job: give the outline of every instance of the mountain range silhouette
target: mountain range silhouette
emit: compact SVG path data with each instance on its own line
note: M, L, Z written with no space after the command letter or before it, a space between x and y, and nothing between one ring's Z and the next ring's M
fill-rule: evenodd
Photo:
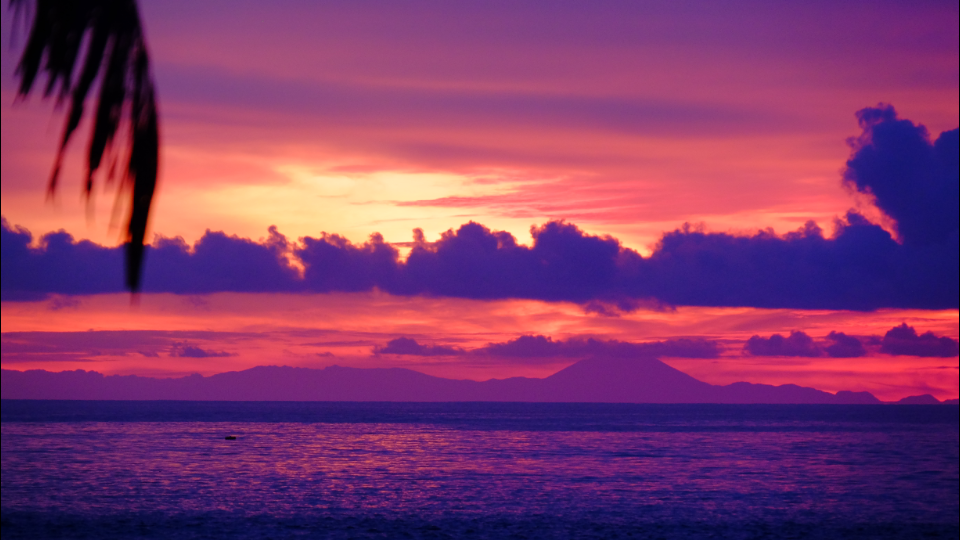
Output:
M765 404L877 404L882 402L868 392L841 391L836 394L791 384L777 386L742 382L721 386L702 382L654 358L595 357L580 361L543 379L519 377L481 381L445 379L402 368L357 368L334 366L318 369L278 366L263 366L204 377L198 374L177 378L155 378L130 375L105 376L97 372L80 370L59 372L2 370L2 399L260 401L390 401L423 402L480 401L518 402L692 403ZM904 398L903 403L939 403L937 399L927 395Z

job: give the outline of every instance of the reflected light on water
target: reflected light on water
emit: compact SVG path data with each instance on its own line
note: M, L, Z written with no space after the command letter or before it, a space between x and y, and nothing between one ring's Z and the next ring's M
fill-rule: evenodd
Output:
M636 432L465 430L426 424L195 423L191 422L135 423L86 422L80 423L6 423L3 427L3 509L96 514L145 511L170 513L219 511L290 516L319 511L430 515L467 514L631 515L662 519L674 516L702 519L746 519L760 514L772 518L801 520L814 516L854 516L866 519L896 516L937 518L944 511L937 498L909 496L920 488L931 494L956 488L956 434L912 433L913 443L926 449L912 458L889 450L903 434L876 432ZM236 441L224 440L224 433L238 436Z

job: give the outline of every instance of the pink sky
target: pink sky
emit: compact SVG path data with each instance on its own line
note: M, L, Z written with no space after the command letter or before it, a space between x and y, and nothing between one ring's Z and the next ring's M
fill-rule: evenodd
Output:
M770 227L782 235L813 219L831 236L835 220L853 208L892 231L891 221L866 198L843 187L840 176L850 152L845 140L860 133L854 112L881 102L894 104L900 117L924 124L933 137L960 124L957 3L877 4L824 2L772 6L765 2L629 4L406 3L386 5L300 2L258 3L149 1L140 3L160 99L162 142L161 188L152 213L152 232L194 243L208 228L257 240L273 225L291 239L334 232L358 243L377 231L389 242L410 242L413 228L421 228L429 242L471 220L531 244L530 228L560 218L648 255L662 235L690 221L711 231L749 234ZM883 400L929 392L940 398L958 397L957 358L922 358L878 353L855 359L752 357L742 351L748 337L801 330L821 341L831 331L878 337L900 323L954 339L960 337L958 310L815 311L718 308L641 309L618 317L602 317L575 304L520 300L479 300L390 296L385 293L144 295L135 308L124 295L92 295L3 304L4 368L93 369L107 373L171 374L212 373L266 363L294 365L404 365L442 376L478 378L550 374L570 360L529 366L495 358L477 366L461 360L372 355L372 348L404 335L425 343L473 347L532 334L561 339L582 336L637 342L695 336L725 343L719 359L672 359L667 362L707 382L797 383L827 390L870 390ZM120 233L109 227L113 190L98 191L91 211L79 195L86 131L82 126L54 203L43 197L61 125L61 115L37 96L15 104L14 71L25 32L11 42L11 15L3 13L1 214L37 236L59 229L104 245L116 246ZM27 356L7 352L11 332L74 332L86 330L212 332L186 343L232 355L201 358L139 355L130 351Z

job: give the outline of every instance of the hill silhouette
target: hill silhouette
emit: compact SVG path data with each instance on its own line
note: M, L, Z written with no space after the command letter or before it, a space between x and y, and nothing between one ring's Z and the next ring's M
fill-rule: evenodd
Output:
M228 372L205 377L200 375L164 379L136 376L105 376L97 372L80 370L60 372L2 370L2 398L7 399L153 400L280 401L409 401L432 402L457 401L673 403L872 404L881 402L870 393L842 391L835 394L790 384L777 386L740 382L724 386L712 385L698 380L654 358L625 358L595 357L580 361L544 379L520 377L482 381L445 379L402 368L354 368L338 366L316 369L281 366L262 366L242 371Z

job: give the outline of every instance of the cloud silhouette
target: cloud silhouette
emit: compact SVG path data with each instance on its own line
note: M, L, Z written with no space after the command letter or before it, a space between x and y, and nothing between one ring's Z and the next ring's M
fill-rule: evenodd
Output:
M826 338L832 343L824 348L828 356L836 358L848 358L865 356L867 353L866 349L859 339L841 332L832 331Z
M458 348L443 346L419 344L416 340L404 337L400 337L389 341L385 346L378 346L374 348L374 354L390 354L420 356L447 356L463 354L463 350Z
M556 221L534 229L533 247L519 245L513 236L472 222L446 232L437 243L416 242L407 261L400 261L398 251L377 235L357 246L336 235L303 238L295 248L272 227L270 239L258 242L209 231L191 248L181 239L160 238L147 252L144 291L184 294L303 291L313 292L382 290L393 294L484 299L518 298L577 302L594 312L628 311L647 304L867 310L884 307L946 309L958 306L956 246L914 247L897 244L887 232L852 212L839 222L835 238L826 239L814 223L782 236L764 230L751 237L707 232L687 226L664 235L653 254L646 259L611 237L588 235L572 224ZM52 294L70 295L122 292L121 250L75 240L63 231L43 236L39 247L30 247L30 233L3 223L3 300L38 300ZM305 268L302 279L286 258L298 258Z
M423 345L410 338L402 337L391 340L384 346L374 347L374 353L420 356L456 356L493 357L512 360L522 363L537 363L550 362L560 359L582 358L599 355L618 357L662 357L715 358L720 355L717 343L711 340L683 338L647 343L633 343L614 340L599 340L592 338L572 338L568 340L557 340L541 335L523 335L505 342L489 343L483 347L467 350L455 347Z
M10 226L5 217L0 219L0 290L3 300L38 300L53 294L71 295L116 292L123 289L123 254L120 249L103 247L86 240L77 242L63 230L42 235L36 248L30 246L33 239L32 234L24 228Z
M786 338L779 334L774 334L767 338L755 335L748 339L744 346L744 350L751 355L758 356L814 357L821 356L822 352L809 335L801 331L793 331Z
M870 310L882 307L948 308L960 304L952 294L958 289L957 245L943 245L915 248L898 244L886 231L852 211L837 223L834 239L825 239L819 227L810 221L798 231L779 236L770 231L762 231L750 237L718 233L706 233L688 226L664 235L652 256L638 265L644 277L636 285L637 291L674 305L736 306Z
M505 298L527 298L558 301L586 302L612 290L618 273L617 258L624 251L618 241L608 236L600 237L585 234L575 226L561 221L554 221L531 229L534 242L531 248L517 244L516 239L509 233L491 230L475 222L466 223L456 231L448 230L435 244L417 243L400 269L399 281L382 284L385 290L398 294L422 294L482 299Z
M549 337L541 335L523 335L513 340L499 343L491 343L472 352L476 354L513 358L538 358L571 357L583 356L589 354L588 347L596 341L591 339L589 346L587 341L576 341L569 343L561 341L555 341Z
M533 247L520 246L509 232L493 231L473 221L443 234L438 243L415 243L408 260L400 262L395 251L378 239L357 247L336 236L303 240L310 246L298 252L307 269L308 287L313 290L360 290L376 286L392 294L446 296L480 299L520 298L578 302L595 312L633 309L642 300L677 305L781 307L807 309L873 309L884 307L947 308L957 305L957 271L949 247L918 250L901 246L885 231L854 212L837 222L837 235L832 239L823 238L821 229L811 222L798 231L781 236L765 230L751 237L709 233L687 226L665 235L649 259L623 246L613 237L588 235L572 224L555 221L533 229ZM347 261L342 278L336 261ZM323 280L309 277L322 274Z
M956 240L960 221L960 182L960 129L943 132L933 144L925 127L897 117L897 113L891 105L882 104L856 112L863 133L849 142L854 152L848 162L843 178L846 184L860 191L874 196L877 206L896 221L898 231L904 243L919 245Z
M490 343L483 347L472 350L470 354L508 358L536 359L541 358L575 358L598 355L618 357L675 357L698 358L716 358L719 354L719 347L715 341L685 338L645 343L634 343L615 340L605 340L574 338L565 341L553 339L542 335L525 335L509 341L500 343Z
M904 322L886 332L881 343L881 352L893 355L905 355L925 357L954 357L960 354L957 340L946 337L938 337L932 332L927 332L919 336L915 329Z
M159 238L146 249L146 263L142 282L144 292L167 292L181 294L198 294L216 292L278 292L302 289L298 273L285 258L290 249L287 240L271 226L268 238L259 242L208 230L191 248L180 238ZM2 223L2 266L0 276L3 300L37 300L52 294L72 295L123 292L123 247L108 248L85 240L77 241L63 230L42 236L37 247L31 247L32 235L23 227L11 227L4 217Z
M233 354L225 351L218 351L206 350L194 345L184 342L177 342L172 345L169 352L169 356L174 357L199 358L218 357L226 357L233 356Z
M142 290L146 292L169 292L181 294L199 294L211 292L281 292L301 289L300 276L285 258L291 248L288 240L271 225L268 237L258 242L219 232L208 231L190 248L182 238L159 238L147 251Z
M771 308L869 310L883 308L955 309L960 306L960 238L958 234L958 130L944 133L932 144L924 127L897 118L893 107L881 106L857 112L863 132L851 141L852 152L843 179L852 188L873 195L879 208L896 221L901 242L853 210L836 220L834 237L828 239L814 222L781 236L768 229L747 237L683 226L665 234L647 259L610 236L589 235L570 222L552 221L531 229L532 246L520 245L511 234L471 222L445 232L437 242L427 243L417 230L408 259L401 261L398 250L376 233L365 243L355 245L339 235L325 233L291 243L272 226L266 239L254 241L209 231L192 247L179 238L160 238L147 250L143 291L185 294L298 291L313 292L381 290L392 294L485 299L517 298L580 303L587 311L609 316L645 305L747 306ZM122 250L79 241L62 231L45 235L34 248L30 232L2 221L2 296L4 300L39 300L50 294L75 295L122 291ZM303 276L291 262L302 264Z
M399 268L399 253L394 247L386 243L380 234L373 234L369 241L361 245L355 245L339 235L330 235L325 233L319 238L306 237L302 239L302 246L295 249L294 253L305 266L303 285L306 289L317 292L344 291L354 292L370 290L375 287L389 289L397 282Z

